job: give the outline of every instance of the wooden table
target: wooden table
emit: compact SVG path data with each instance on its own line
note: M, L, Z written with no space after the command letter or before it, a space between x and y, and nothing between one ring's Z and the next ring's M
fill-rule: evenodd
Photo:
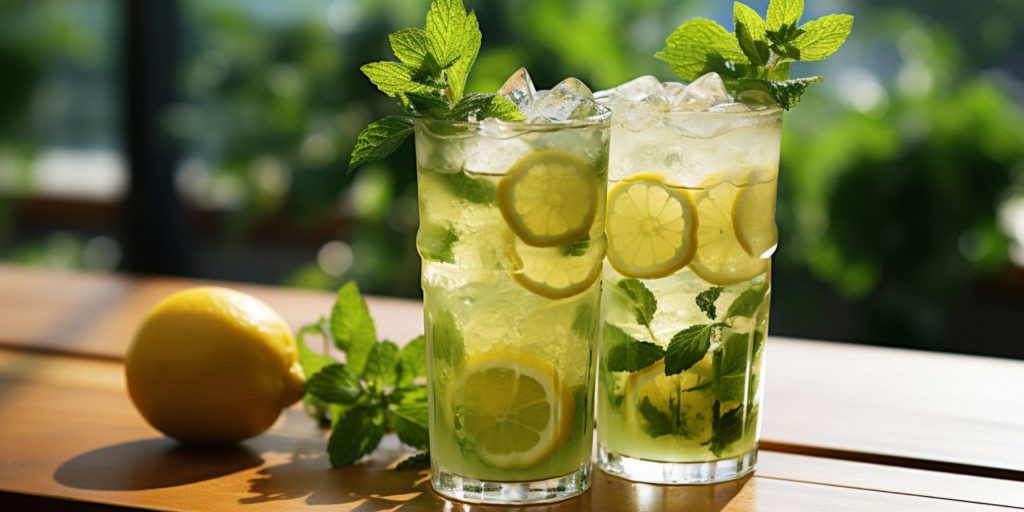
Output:
M407 453L392 436L364 464L331 470L325 455L323 433L297 408L288 409L273 430L230 450L200 450L181 448L153 431L134 410L125 392L121 359L141 315L160 298L195 281L39 271L0 265L0 510L117 510L125 508L171 510L262 510L321 509L372 512L388 510L510 510L450 502L431 492L427 471L392 471L388 468ZM585 495L542 510L916 511L1024 510L1024 362L774 338L768 342L768 370L762 450L757 474L737 482L708 486L657 486L631 483L596 471L592 490ZM330 311L332 294L243 285L234 285L267 301L295 327ZM368 301L384 338L406 340L422 332L420 303L376 297Z

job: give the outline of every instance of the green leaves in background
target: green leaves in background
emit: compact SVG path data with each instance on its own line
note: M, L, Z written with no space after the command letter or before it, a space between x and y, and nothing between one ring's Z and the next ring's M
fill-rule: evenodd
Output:
M520 121L524 118L516 105L502 95L478 93L463 95L467 78L480 49L482 38L475 12L466 10L461 0L434 0L426 16L425 29L409 28L390 34L389 39L393 52L400 62L382 61L367 64L359 68L380 91L398 100L405 116L390 116L372 123L359 134L348 165L350 170L364 163L384 159L396 150L412 130L411 116L458 121L477 120L492 117L510 121Z
M300 361L308 376L305 387L307 404L315 404L310 413L317 420L323 420L323 409L329 411L332 430L327 446L331 464L335 466L351 464L374 450L385 433L393 430L404 444L423 450L428 448L427 387L418 381L426 378L426 344L422 336L412 340L400 349L394 342L377 340L374 323L356 284L348 283L340 287L329 322L321 321L301 328L298 337ZM345 354L347 363L337 363L327 354L319 354L306 344L306 334L319 333Z
M804 6L803 0L772 0L768 7L767 20L762 19L753 9L739 2L734 3L734 34L710 20L702 19L690 20L679 26L666 40L666 47L654 56L666 62L682 80L692 81L709 72L719 73L733 94L749 90L757 90L770 94L779 106L787 110L795 106L808 85L821 81L821 76L787 81L790 62L821 60L838 50L852 30L853 17L845 14L827 15L798 27Z

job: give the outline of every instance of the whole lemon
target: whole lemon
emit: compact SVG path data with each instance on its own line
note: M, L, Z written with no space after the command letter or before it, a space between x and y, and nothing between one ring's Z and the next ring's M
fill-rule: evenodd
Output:
M151 425L166 435L185 443L206 445L232 443L260 434L273 424L283 408L295 403L303 394L303 374L297 360L297 347L290 330L282 318L263 302L245 293L218 287L196 287L172 294L151 309L136 334L126 359L127 388L133 403Z

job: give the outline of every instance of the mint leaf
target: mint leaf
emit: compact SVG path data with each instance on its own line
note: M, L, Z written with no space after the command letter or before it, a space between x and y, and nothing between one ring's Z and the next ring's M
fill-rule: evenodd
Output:
M734 5L734 29L740 48L752 64L762 66L768 63L770 59L770 50L766 35L765 23L754 10L737 1Z
M384 427L385 419L381 410L375 407L367 406L359 406L345 411L336 420L327 444L327 449L331 465L335 467L343 466L352 464L373 451L379 443L385 431Z
M757 358L763 349L765 336L763 332L759 330L755 330L753 338L753 346L752 353L754 358Z
M415 69L403 63L388 61L380 61L363 65L360 69L380 91L392 97L396 97L400 94L411 92L426 92L432 89L428 86L417 82L414 78L416 73Z
M466 79L479 51L482 38L475 13L467 12L461 0L434 0L427 14L425 33L431 53L442 68L446 68L449 100L454 103L461 98Z
M330 322L332 335L338 348L345 351L347 365L355 373L362 374L371 350L376 345L376 333L375 326L361 295L358 286L355 282L348 282L339 289L335 304L332 310Z
M308 346L305 338L307 334L314 334L325 336L324 330L324 322L321 318L319 322L306 325L300 328L297 333L296 338L298 353L298 360L305 376L309 377L314 375L322 369L327 366L335 363L334 359L327 355L319 353Z
M770 48L780 59L801 60L801 54L800 49L793 44L794 40L804 32L794 24L789 24L783 26L776 30L768 30L766 36L771 43Z
M833 54L845 41L851 32L854 18L845 14L830 14L809 22L799 28L804 32L792 40L792 45L799 49L799 60L804 61L815 61L824 59Z
M704 358L710 347L712 334L719 324L697 324L689 327L675 334L668 346L665 356L665 375L674 375L687 370Z
M642 427L646 434L654 438L674 433L673 423L670 416L653 405L648 397L644 397L638 407L638 411L644 420Z
M351 404L357 401L365 392L358 376L343 364L334 363L325 367L310 377L305 384L306 392L325 403L344 404Z
M710 449L716 456L720 456L727 448L741 438L743 434L743 419L742 408L738 407L731 410L720 416L721 403L717 401L712 405L712 427L713 431L710 445Z
M590 243L590 237L587 233L584 237L576 241L558 248L559 253L564 257L577 256L581 256L585 254L589 247Z
M423 29L415 28L407 28L389 35L389 40L394 54L401 62L420 72L436 71L438 65L430 51L426 33Z
M399 390L389 397L388 413L389 423L403 443L416 448L425 449L429 448L428 423L428 409L427 388L423 385Z
M711 71L715 71L724 76L736 76L736 64L749 64L748 58L740 47L736 38L724 28L711 20L703 19L696 19L682 23L666 40L666 47L655 54L655 57L668 63L675 73L684 80L691 81Z
M430 452L428 451L423 452L412 455L401 461L393 470L399 471L414 469L430 469Z
M490 104L477 114L477 119L480 120L487 118L495 118L511 122L520 122L525 120L525 116L516 104L506 97L502 95L495 95Z
M369 353L362 376L364 381L377 390L381 390L388 386L396 385L398 378L399 350L396 344L390 341L384 340L374 344Z
M446 263L455 263L454 250L455 243L459 241L459 237L456 231L450 226L442 226L430 223L423 223L420 227L417 233L417 247L422 258L429 261L436 261Z
M462 334L455 322L454 316L446 310L433 315L431 326L431 349L435 360L443 362L452 368L460 365L464 356L464 342Z
M454 173L437 173L438 178L453 194L474 204L493 204L497 199L497 186L492 182L484 178L477 179L470 176L464 172L456 172Z
M620 281L616 286L624 292L631 302L631 308L634 312L637 323L644 325L649 327L653 320L654 315L657 309L657 300L653 293L640 281L634 278L628 278Z
M696 296L695 301L700 310L703 311L710 320L715 320L717 316L717 311L715 303L723 291L723 287L712 287L700 293Z
M786 25L797 25L803 13L804 7L804 0L771 0L768 7L766 19L768 30L776 30Z
M423 117L430 117L439 118L449 115L450 107L447 100L435 92L417 93L410 92L405 95L415 113Z
M715 380L712 387L717 399L722 402L742 402L745 397L745 387L747 379L747 358L750 335L741 333L732 333L718 346L713 354L712 364L714 369Z
M593 408L589 402L594 398L594 389L586 385L578 385L571 388L570 393L573 399L573 418L572 425L569 432L569 437L575 436L581 433L593 430L593 424L588 426L588 422L592 422L594 415L588 415L587 411L593 411Z
M756 436L756 429L758 421L759 409L758 404L754 404L747 408L746 423L746 430L745 435L752 437Z
M726 318L741 317L751 317L760 307L768 289L767 282L750 287L744 291L735 299L728 309L726 314Z
M607 371L618 372L634 372L650 366L665 357L665 351L657 344L634 339L615 325L605 323L604 340L611 347L608 352L603 363Z
M392 154L414 130L412 121L406 117L398 116L388 116L370 124L359 133L350 158L349 171L365 163L383 159Z
M397 383L398 386L408 386L412 384L417 377L426 377L426 344L424 336L419 336L406 344L399 352L398 374Z
M493 117L508 121L521 121L525 118L522 113L514 103L504 96L492 93L469 93L460 99L446 116L449 120L466 121L473 119L480 120L489 117Z
M577 307L572 325L571 326L571 331L578 336L586 340L595 340L597 331L599 327L599 320L594 307L586 303L582 303Z
M823 80L820 76L813 77L793 79L780 82L762 79L740 79L740 85L747 90L761 90L771 95L782 108L789 110L799 103L800 98L808 86Z

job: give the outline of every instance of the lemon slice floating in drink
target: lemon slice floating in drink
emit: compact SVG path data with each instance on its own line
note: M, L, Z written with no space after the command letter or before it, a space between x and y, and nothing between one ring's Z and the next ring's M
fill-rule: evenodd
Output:
M527 244L537 247L552 247L565 245L581 239L590 229L595 217L598 204L599 182L597 173L590 165L574 154L558 150L546 150L530 154L515 163L499 184L498 202L502 215L515 234Z
M609 194L607 219L608 249L608 258L613 267L625 276L640 278L657 278L667 276L686 266L693 258L697 245L697 233L698 217L694 203L688 191L667 186L660 176L652 174L638 174L616 185Z
M696 255L690 265L690 269L705 281L720 286L726 286L746 281L766 272L769 266L769 260L751 255L740 242L739 228L733 222L735 205L742 195L748 194L740 191L749 186L740 187L730 182L721 182L712 187L697 203L700 221L697 231L697 250ZM751 241L751 247L764 243L761 235L745 232L742 236ZM744 225L743 229L763 229ZM746 217L750 215L741 212L740 217Z
M525 288L536 294L549 299L560 299L574 296L589 289L601 275L605 250L604 237L592 240L586 238L582 240L561 248L538 248L529 246L510 235L506 243L509 261L509 269L514 280Z
M544 361L527 355L498 350L469 359L453 395L454 409L459 412L462 431L475 448L475 453L485 463L495 468L504 469L529 467L545 459L568 438L572 427L574 406L572 395L559 378L553 367Z
M742 248L751 256L760 258L768 256L778 243L778 233L774 217L776 198L774 183L762 183L739 188L732 212L732 219L736 238Z

